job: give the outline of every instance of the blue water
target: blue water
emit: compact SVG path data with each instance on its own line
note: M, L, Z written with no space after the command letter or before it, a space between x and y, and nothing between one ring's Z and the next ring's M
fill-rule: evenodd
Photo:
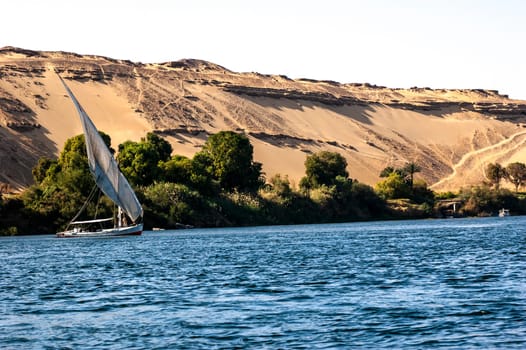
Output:
M449 348L526 348L526 217L504 218L437 220L243 228L146 232L141 237L89 239L57 239L50 236L0 238L0 349L246 349Z

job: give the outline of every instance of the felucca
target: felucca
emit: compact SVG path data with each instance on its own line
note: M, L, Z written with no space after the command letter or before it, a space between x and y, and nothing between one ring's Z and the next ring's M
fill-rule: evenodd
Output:
M76 221L86 206L89 198L77 214L71 221L65 231L56 233L56 236L61 238L141 235L143 228L143 209L128 181L120 171L116 161L102 138L93 122L87 114L63 79L59 75L60 79L77 110L82 124L84 134L89 166L90 171L98 188L113 201L118 208L118 214L116 218L111 218ZM104 228L104 223L113 222L113 227Z

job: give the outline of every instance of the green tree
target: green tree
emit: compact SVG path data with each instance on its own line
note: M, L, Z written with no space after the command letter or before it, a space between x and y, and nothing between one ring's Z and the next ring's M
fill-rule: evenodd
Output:
M526 164L518 162L514 162L509 164L505 169L505 176L508 181L512 183L515 187L515 192L518 192L518 189L523 185L526 180Z
M41 228L42 232L53 231L67 223L77 212L81 208L95 184L89 169L85 143L83 135L78 135L67 140L62 151L59 156L58 160L40 159L37 165L33 170L33 175L36 183L22 194L21 199L29 217L39 217L46 227ZM102 198L102 206L98 206L97 203L89 203L85 215L93 217L96 212L102 215L110 213L112 205ZM108 135L100 133L108 147L112 143Z
M134 185L150 185L159 174L159 170L158 166L159 162L159 157L152 147L143 142L127 141L120 145L119 146L119 152L117 158L118 163L121 170L127 179Z
M173 151L171 144L167 141L161 137L155 134L150 132L151 133L147 133L146 138L141 138L141 142L145 143L151 146L157 153L160 161L168 161L170 158Z
M44 188L48 187L48 191L44 193L50 193L49 189L58 186L59 192L66 191L68 195L74 196L77 193L81 195L88 195L95 183L89 169L85 140L84 135L83 134L67 139L63 149L59 156L57 165L51 164L46 173L48 176L41 182ZM111 146L111 138L103 132L99 132L107 147L112 151Z
M463 200L464 204L461 209L461 213L464 215L475 216L487 216L494 215L500 208L507 208L513 211L521 211L518 197L507 189L496 190L486 186L476 186L474 187L461 189L458 196Z
M38 162L36 166L32 169L32 173L35 183L39 184L43 182L47 178L56 176L61 168L58 165L58 160L53 160L45 157L41 157Z
M222 131L209 137L201 151L194 155L194 160L196 163L196 176L202 176L203 172L207 173L215 180L217 180L221 187L227 191L234 190L240 190L255 191L264 183L262 175L262 164L253 161L253 148L248 138L244 135L235 133L231 131Z
M85 135L81 134L70 138L67 140L61 153L58 161L60 165L63 169L68 168L88 168L87 155L85 140L84 136ZM111 147L111 140L110 136L103 132L99 132L99 134L112 154L114 151Z
M357 218L365 219L373 217L378 217L384 214L386 210L385 202L374 190L371 186L361 183L357 181L353 181L351 202L354 203Z
M179 155L174 155L170 160L166 161L161 161L159 165L163 173L163 177L164 181L175 183L186 184L191 185L192 164L192 160L187 157Z
M182 184L163 182L157 182L143 188L144 194L143 204L147 215L145 217L148 225L170 228L175 228L179 224L190 224L200 226L205 226L210 224L210 222L214 222L213 211L209 204L197 191L193 190Z
M426 182L422 180L415 180L412 190L412 194L411 199L415 202L420 204L422 203L426 203L430 205L434 205L435 199L435 193L429 189Z
M284 198L290 197L292 194L292 190L290 186L290 182L287 175L283 176L280 174L275 174L274 176L270 178L269 182L272 192Z
M376 185L376 191L382 198L387 199L412 198L411 188L408 183L401 175L396 172L393 172L384 180L380 182Z
M397 170L394 167L390 166L389 166L387 167L386 167L381 171L379 175L381 178L385 178L389 176L389 175Z
M68 168L77 168L81 167L87 169L88 169L87 155L85 143L85 139L83 134L67 139L65 143L62 152L60 153L58 161L61 167Z
M300 187L303 189L313 189L325 185L329 186L335 184L336 178L339 176L347 178L349 175L346 169L347 167L347 161L343 156L336 152L321 151L319 152L308 156L305 162L306 174L307 175L300 180Z
M211 196L218 195L221 189L221 186L218 180L214 178L213 173L214 173L212 160L208 155L202 152L197 152L192 159L191 165L190 182L195 189L200 193Z
M393 172L401 176L408 183L411 188L413 188L414 178L414 174L421 171L421 167L416 164L417 163L411 162L407 162L403 167L399 168L395 168L391 166L386 167L381 171L379 175L381 178L385 178L389 177Z
M296 197L301 196L294 192L291 187L290 182L287 175L276 174L268 180L268 183L259 194L263 198L268 201L269 205L267 207L269 216L272 218L268 224L286 223L290 223L290 220L288 220L287 215L291 208L294 204Z
M139 185L148 185L163 178L163 163L169 162L172 151L171 145L164 139L153 133L148 133L145 138L142 138L140 142L127 141L119 146L119 152L117 156L117 160L120 168L123 173L132 184Z
M491 163L487 165L485 175L486 177L490 182L497 190L500 188L500 184L502 180L502 179L506 177L506 169L503 167L498 163L492 164L494 163Z

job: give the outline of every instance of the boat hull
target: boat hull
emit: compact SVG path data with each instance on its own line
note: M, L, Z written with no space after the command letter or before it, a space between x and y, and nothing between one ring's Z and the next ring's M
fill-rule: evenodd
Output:
M101 237L107 237L128 236L141 235L143 230L143 224L136 225L124 227L105 229L94 231L84 231L77 229L70 230L62 232L56 233L56 238L78 238Z

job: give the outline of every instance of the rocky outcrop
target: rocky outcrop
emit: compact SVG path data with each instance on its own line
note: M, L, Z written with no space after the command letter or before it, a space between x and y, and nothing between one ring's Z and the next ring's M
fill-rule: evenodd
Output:
M46 69L40 66L23 66L15 64L0 65L0 78L5 77L20 77L22 76L38 78L42 78L44 73Z
M24 131L42 127L39 123L34 122L34 112L26 105L16 98L12 98L0 97L0 124L11 129L19 131Z
M231 71L219 65L209 62L203 60L193 59L181 59L183 60L161 63L160 66L175 69L187 70L196 72L207 71L221 71L230 73Z
M202 134L208 135L209 133L204 129L196 127L189 127L181 126L177 128L157 129L153 130L153 132L159 135L164 136L186 135L195 136Z
M7 114L21 114L30 113L32 112L30 108L23 103L18 99L14 97L10 96L6 97L0 97L0 110Z
M185 59L157 64L146 65L125 60L117 60L101 56L84 56L73 53L61 52L41 52L11 47L0 48L0 55L16 54L31 58L20 63L5 64L0 66L0 77L21 77L42 78L46 69L46 63L53 61L54 69L66 79L97 82L110 81L116 78L135 80L138 76L147 79L154 72L159 73L159 69L166 69L165 75L170 76L173 80L192 84L217 86L229 93L240 95L310 101L332 106L355 105L364 105L378 103L401 109L419 111L438 111L448 108L476 112L499 118L521 122L526 115L526 101L515 102L507 99L507 95L501 95L495 90L474 89L468 90L453 90L412 87L408 89L392 88L366 83L343 83L327 80L317 80L304 78L296 80L280 75L275 76L256 73L235 73L219 65L198 59ZM466 98L453 100L446 94L456 93ZM194 96L187 95L189 100L198 99Z
M27 57L45 57L45 55L43 52L19 48L11 46L7 46L0 48L0 54L20 54Z
M368 105L378 103L401 109L423 112L430 111L439 111L450 108L455 108L458 110L473 111L503 119L516 120L526 116L526 103L495 103L452 101L436 101L430 100L426 101L402 102L397 100L361 99L349 95L339 96L326 92L317 92L286 89L233 85L218 82L214 85L220 86L224 91L240 95L244 95L257 97L280 98L296 100L301 100L333 106L354 105ZM494 95L499 93L491 90L489 94L484 90L473 90L476 92L487 95ZM373 89L385 89L387 88L374 86Z
M35 122L35 112L28 106L19 99L0 89L0 124L6 127L21 132L42 127L39 123Z
M245 86L225 85L221 85L224 91L240 95L243 95L259 97L280 98L296 100L302 100L329 105L339 106L349 104L362 104L364 102L350 96L341 96L339 97L326 92L313 92L287 89L265 88Z

